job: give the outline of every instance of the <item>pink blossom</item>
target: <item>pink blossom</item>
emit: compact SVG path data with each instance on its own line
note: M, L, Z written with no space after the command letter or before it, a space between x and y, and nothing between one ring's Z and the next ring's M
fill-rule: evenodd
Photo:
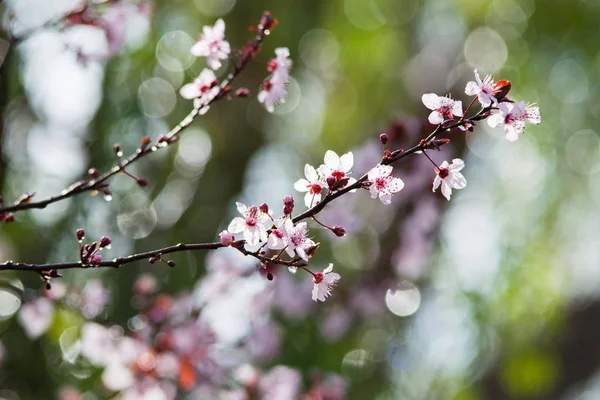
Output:
M304 260L308 262L308 256L306 251L315 246L315 242L307 237L307 222L301 222L295 225L292 224L288 224L287 238L285 250L290 257L294 257L294 252Z
M45 297L40 297L32 301L24 304L20 308L17 318L24 330L27 336L31 339L36 339L46 332L52 323L54 315L54 303Z
M318 300L324 302L329 295L330 295L332 290L335 286L340 278L340 275L332 272L333 268L333 264L331 262L328 267L322 272L318 272L314 274L313 279L314 284L312 294L312 298L314 301Z
M235 236L227 231L225 230L219 234L221 243L224 246L229 246L235 242Z
M302 192L307 192L304 199L305 205L309 208L320 202L321 198L321 192L327 185L319 175L316 169L307 163L304 168L304 172L306 179L299 179L294 185L295 190Z
M433 183L433 187L432 191L434 192L442 185L442 193L447 200L451 199L452 189L463 189L467 184L465 177L460 172L464 167L464 161L458 158L453 160L450 166L446 160L441 164Z
M504 102L500 103L498 107L500 112L488 118L488 124L492 127L504 126L506 139L512 142L516 141L525 128L525 121L534 124L539 124L541 120L539 107L521 101L521 102L515 104Z
M91 319L95 318L103 312L108 304L109 300L109 293L100 280L95 279L89 281L85 286L82 292L81 299L81 308L82 312L86 318Z
M268 69L273 74L264 81L263 80L262 89L258 95L259 102L262 103L269 112L274 112L275 105L286 102L284 98L287 94L286 86L289 81L289 71L291 67L291 60L289 60L289 48L277 48L275 51L277 57L270 62Z
M274 222L275 227L269 235L267 243L269 248L273 250L281 250L286 246L289 241L289 233L293 227L292 221L288 218L284 217L280 217Z
M220 68L222 64L219 60L223 59L227 59L231 50L228 42L224 40L225 28L225 24L222 19L218 19L215 23L213 27L207 26L203 26L203 31L198 42L192 46L190 51L194 56L207 57L207 65L211 68L215 70Z
M396 193L403 189L404 183L402 180L391 175L393 170L392 166L386 165L378 165L369 171L368 176L368 180L370 184L369 188L372 199L378 196L382 203L386 205L391 204L391 198L393 193Z
M272 80L284 82L289 82L289 72L291 68L292 62L289 58L290 54L289 49L281 47L283 48L275 48L276 58L271 60L269 64L268 70L272 73Z
M433 124L440 124L447 119L452 119L456 116L463 116L462 103L461 101L454 100L448 97L439 96L433 93L429 93L422 96L422 101L425 106L431 110L433 110L429 116L429 122Z
M243 238L250 246L254 246L261 242L267 242L267 230L264 225L270 218L269 214L263 212L256 206L252 206L248 207L241 203L237 202L236 204L238 210L243 217L237 217L232 220L227 230L232 233L236 233L243 232Z
M267 111L272 113L276 105L285 102L285 97L287 94L287 88L286 90L287 81L275 80L265 80L262 85L262 89L258 95L258 101L263 104Z
M477 69L474 70L475 77L475 81L468 82L465 89L465 93L470 96L477 95L479 101L483 107L487 107L491 105L496 105L498 102L494 95L495 89L495 83L491 75L486 75L482 82L479 75Z
M213 71L205 68L194 81L183 86L180 90L180 95L186 99L194 99L194 108L198 109L200 114L205 114L209 109L210 103L219 93L221 89Z

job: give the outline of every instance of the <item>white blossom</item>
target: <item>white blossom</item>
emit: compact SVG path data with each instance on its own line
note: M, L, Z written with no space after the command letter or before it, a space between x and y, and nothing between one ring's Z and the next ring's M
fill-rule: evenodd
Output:
M429 116L429 122L433 124L440 124L447 119L452 119L456 116L463 117L462 103L461 101L450 99L452 98L439 96L433 93L429 93L422 96L422 101L424 105L432 111Z
M249 207L241 203L237 202L236 204L238 210L243 217L237 217L232 220L227 230L232 233L236 233L243 232L243 238L251 247L261 242L267 242L267 230L264 224L270 219L269 215L261 211L259 207L253 205Z
M314 274L313 279L314 284L312 294L312 299L315 301L320 301L324 302L331 292L336 285L338 280L341 278L339 274L332 272L333 268L333 264L331 262L328 267L322 272L318 272Z
M20 308L17 319L23 328L27 336L31 339L36 339L46 332L52 323L54 315L54 303L50 300L44 297L40 297L32 301L24 304Z
M221 67L220 59L227 59L231 50L228 42L224 40L225 24L222 19L218 19L215 23L213 27L208 26L204 26L203 31L198 42L193 45L190 51L195 56L202 56L207 57L207 65L211 68L215 70Z
M199 110L199 114L205 114L208 110L210 106L210 102L218 95L221 89L214 73L212 70L205 68L194 81L183 86L180 90L180 95L186 99L194 99L194 107Z
M468 82L465 89L465 93L470 96L477 96L478 100L483 107L487 107L491 105L496 105L498 102L494 95L495 89L495 83L491 75L487 74L483 80L481 80L479 75L477 69L474 70L475 77L475 81Z
M353 153L351 152L344 154L341 157L333 151L329 150L325 153L324 162L319 168L319 172L325 179L330 176L332 176L338 180L346 177L351 174L351 170L354 162ZM355 180L349 181L348 184L352 184Z
M284 103L287 92L286 86L289 81L289 71L291 67L291 61L289 58L289 48L277 48L275 51L277 57L269 62L268 70L272 73L262 84L262 89L258 95L258 99L269 112L273 112L276 105L280 103Z
M379 198L383 204L387 205L391 203L392 194L400 191L404 187L404 183L401 179L391 175L393 170L392 166L386 165L378 165L369 171L368 176L368 180L370 184L369 188L372 199L379 196Z
M449 165L447 161L445 161L441 164L433 183L433 187L432 191L434 192L441 186L442 193L447 200L451 199L452 189L462 189L466 187L467 181L460 171L464 168L464 164L463 160L456 158L458 159L453 159L452 164Z
M294 185L295 190L302 192L306 192L304 199L305 205L309 208L315 205L321 201L321 195L322 191L327 185L319 175L314 167L306 163L304 170L306 179L299 179Z
M289 73L291 68L292 62L289 58L290 54L289 49L281 47L283 48L275 48L276 58L271 60L268 70L272 73L272 80L284 82L289 82Z
M504 126L506 139L512 142L516 141L525 128L525 121L534 124L539 124L541 120L539 107L532 105L528 105L523 101L516 103L511 103L503 102L498 105L499 113L493 115L488 118L488 124L492 127Z

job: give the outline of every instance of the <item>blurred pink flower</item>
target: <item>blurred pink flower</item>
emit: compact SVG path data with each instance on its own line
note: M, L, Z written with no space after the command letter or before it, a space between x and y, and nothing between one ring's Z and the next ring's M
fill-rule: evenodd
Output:
M219 93L221 89L214 73L212 70L206 68L201 71L199 76L191 83L184 85L180 90L180 95L186 99L194 99L194 108L198 109L201 115L206 113L210 107L210 103Z
M284 366L275 366L265 375L261 378L259 385L259 392L262 400L288 400L297 398L300 389L301 379L300 373L294 369Z
M20 308L17 318L24 330L27 336L31 339L36 339L46 332L52 323L54 315L54 303L45 297L40 297L32 301L24 304Z
M84 316L89 319L92 319L100 315L105 310L110 298L108 290L104 286L101 281L96 279L88 281L83 290L81 296L81 309Z

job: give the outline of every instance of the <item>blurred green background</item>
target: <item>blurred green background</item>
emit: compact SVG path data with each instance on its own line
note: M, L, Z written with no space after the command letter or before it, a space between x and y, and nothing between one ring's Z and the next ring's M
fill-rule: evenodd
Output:
M323 246L312 262L318 270L332 261L343 278L329 301L312 307L307 317L294 320L275 310L271 315L282 331L282 351L260 366L283 364L300 369L307 377L314 367L341 374L349 380L348 399L600 399L600 154L598 90L600 1L345 0L317 1L155 0L146 41L116 55L94 73L100 89L68 104L53 97L62 90L75 92L89 83L48 72L44 81L28 64L39 63L40 45L25 42L7 51L2 68L0 100L3 110L1 185L4 198L11 201L25 192L36 192L36 197L57 193L93 166L104 170L116 162L111 145L118 142L127 155L144 136L165 133L189 112L191 104L177 95L180 86L196 77L205 64L186 53L203 26L224 17L228 42L240 49L252 35L246 27L257 23L264 9L280 20L258 58L268 62L276 47L289 46L294 64L288 99L270 116L253 97L219 102L186 132L179 144L137 163L131 172L150 181L144 189L122 175L112 180L113 201L86 195L40 210L19 213L14 223L0 225L0 259L31 262L68 261L76 258L75 230L83 227L91 238L110 235L114 242L109 257L185 242L212 242L235 214L234 201L259 204L265 201L278 211L284 194L294 194L299 211L302 197L293 191L293 182L302 177L303 163L320 164L326 150L355 153L355 175L365 173L380 157L379 133L395 131L394 145L407 148L417 142L428 112L419 100L423 92L448 93L465 102L464 87L475 69L512 82L511 98L539 103L543 124L528 127L517 143L507 143L502 132L481 124L473 133L452 135L452 143L435 160L463 157L468 187L448 202L429 190L434 174L429 163L414 163L397 173L408 186L389 209L358 192L356 201L333 205L329 222L338 218L350 225L348 238L337 241L315 226L314 233ZM61 360L59 340L65 328L81 323L81 318L68 309L56 315L51 330L38 341L27 340L11 309L0 314L0 340L5 348L0 367L0 392L5 398L50 399L64 383L88 390ZM204 272L205 253L176 254L177 268L139 263L117 270L68 271L63 281L82 286L91 278L101 278L112 294L103 321L125 325L135 312L130 303L132 282L143 271L153 271L162 283L162 290L173 294L192 289ZM401 317L388 310L374 316L347 312L358 288L367 283L381 289L376 295L383 302L387 288L399 288L412 309ZM42 284L33 274L3 272L1 278L21 281L27 296L35 296ZM263 64L255 64L236 83L255 92L266 75ZM350 319L340 335L328 336L321 325L334 314ZM49 106L58 102L61 114Z

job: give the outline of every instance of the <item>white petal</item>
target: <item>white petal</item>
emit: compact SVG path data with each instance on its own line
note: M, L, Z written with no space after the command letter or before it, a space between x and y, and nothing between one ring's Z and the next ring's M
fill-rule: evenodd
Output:
M353 166L354 161L352 152L348 152L340 157L340 166L342 171L346 173L350 171Z
M235 217L230 223L227 230L232 233L238 233L244 231L246 228L245 220L244 219L240 217Z
M313 199L314 195L309 192L307 192L304 198L304 201L307 208L311 208L313 204Z
M435 192L439 187L442 181L442 179L438 176L440 175L436 175L435 179L434 177L432 192Z
M332 272L333 270L334 263L333 265L333 263L329 263L327 268L323 270L323 274L327 274Z
M464 167L465 165L463 160L458 158L456 158L452 160L452 164L447 168L452 172L456 172L461 171Z
M471 82L468 82L465 89L465 93L470 96L473 96L478 94L481 90L477 83L473 81L469 81Z
M204 57L209 55L210 53L209 49L205 40L200 40L191 47L190 51L192 55L199 57Z
M333 170L339 169L338 168L340 163L340 159L336 152L329 150L325 153L324 159L325 165L329 168Z
M427 94L423 94L422 99L423 104L428 108L432 110L433 110L437 109L440 105L440 97L437 95L433 93L429 93Z
M224 19L219 18L215 23L213 29L213 33L221 38L223 38L225 29L225 24L223 20Z
M248 207L244 204L239 202L236 202L236 205L238 212L244 216L246 216L247 208Z
M467 182L465 178L460 172L455 172L457 173L453 173L450 182L451 187L455 189L462 189L466 187L467 186Z
M335 273L327 273L329 274L325 274L324 277L323 282L324 282L329 285L330 285L339 280L340 280L341 276L339 274Z
M394 178L387 184L387 188L391 193L395 193L398 192L403 189L404 185L404 182L399 178Z
M324 291L322 286L318 284L315 284L313 288L312 295L312 299L315 301L319 300L320 301L325 301L326 297L326 288Z
M304 170L305 175L307 179L310 183L316 183L318 179L318 175L317 172L314 167L309 164L306 164Z
M246 227L245 231L244 229L243 237L249 246L254 246L258 244L259 242L259 236L258 231L255 226L252 228Z
M306 253L303 248L299 247L298 246L295 250L299 257L300 256L304 261L308 262L308 257Z
M452 114L455 116L463 116L462 102L460 101L454 101L452 105Z
M452 192L452 188L444 181L443 180L441 190L443 195L448 199L446 200L450 200Z
M311 184L305 179L300 179L294 183L294 189L301 192L305 192L309 191L308 186Z
M518 132L514 129L508 126L506 126L505 132L505 136L508 141L513 142L517 141L519 137Z
M488 125L493 128L495 128L499 126L504 124L504 116L501 114L492 114L487 120Z
M379 195L379 197L381 201L384 205L389 205L391 202L391 194L386 192L387 193L381 192Z
M180 94L183 98L188 99L194 99L200 97L202 93L201 93L199 85L198 85L194 83L189 83L180 88Z
M441 124L444 120L443 115L440 113L436 111L434 111L429 115L428 119L430 123L436 125Z

